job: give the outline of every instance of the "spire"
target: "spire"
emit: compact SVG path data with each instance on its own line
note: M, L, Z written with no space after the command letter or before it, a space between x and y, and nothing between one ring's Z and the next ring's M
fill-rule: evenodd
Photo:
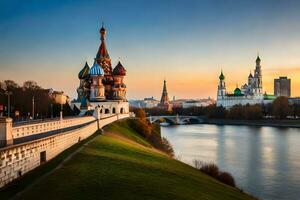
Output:
M105 40L106 34L106 30L103 26L102 24L102 26L99 32L100 32L101 38L100 36L101 42L96 58L98 59L102 58L106 58L108 59L110 58L108 52L106 48Z
M261 60L259 56L259 52L257 52L257 54L256 63L260 63Z
M248 78L253 78L253 76L251 70L250 71Z
M167 90L166 81L164 78L164 81L163 90L160 103L162 104L166 104L170 102L169 101Z
M100 33L100 37L101 43L98 50L96 57L97 62L102 68L103 66L104 72L105 70L105 75L110 75L112 70L111 64L111 60L106 47L105 39L107 31L106 30L104 27L103 23L102 21L102 26L99 31Z

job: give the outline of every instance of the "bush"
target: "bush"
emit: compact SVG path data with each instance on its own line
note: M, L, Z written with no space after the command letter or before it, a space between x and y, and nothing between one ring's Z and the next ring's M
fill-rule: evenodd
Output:
M220 172L218 177L217 179L223 183L229 185L233 187L235 187L235 181L231 174L227 172Z
M220 171L217 165L213 163L204 163L198 160L194 160L194 167L204 173L214 178L227 185L234 187L236 186L235 183L235 181L233 177L230 173L226 172Z
M210 176L216 178L218 178L219 174L219 169L217 165L213 163L208 163L210 164L203 164L200 169L201 171Z

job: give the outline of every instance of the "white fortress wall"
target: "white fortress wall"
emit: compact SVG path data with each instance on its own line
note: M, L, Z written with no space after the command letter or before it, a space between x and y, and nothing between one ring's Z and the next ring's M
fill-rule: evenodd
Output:
M70 127L80 124L85 124L82 126L78 126L71 130L56 134L47 137L5 147L0 149L0 188L11 182L31 170L32 170L45 162L53 158L63 151L82 140L85 139L95 133L96 131L104 126L120 119L130 117L131 113L127 112L123 114L112 114L99 117L100 116L79 117L67 119L61 121L57 120L28 125L14 127L19 129L19 132L15 130L14 134L27 134L27 126L31 132L28 133L37 135L43 131L47 131L59 128ZM95 120L99 118L101 120Z

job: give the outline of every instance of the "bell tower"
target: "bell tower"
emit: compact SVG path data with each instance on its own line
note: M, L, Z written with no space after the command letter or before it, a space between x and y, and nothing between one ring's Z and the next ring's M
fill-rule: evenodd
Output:
M218 100L219 98L223 98L226 94L226 88L225 81L225 77L222 70L221 69L221 73L219 77L218 92L217 96Z

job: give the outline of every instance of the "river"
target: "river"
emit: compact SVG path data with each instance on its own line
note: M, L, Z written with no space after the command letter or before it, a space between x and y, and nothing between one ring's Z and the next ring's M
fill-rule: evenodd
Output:
M229 172L234 176L237 186L247 192L261 199L271 200L278 199L291 200L300 199L300 129L294 128L281 128L267 127L218 125L197 124L199 125L188 125L161 127L162 136L166 137L170 142L174 149L176 158L191 165L195 159L207 162L213 162L218 165L221 170Z

